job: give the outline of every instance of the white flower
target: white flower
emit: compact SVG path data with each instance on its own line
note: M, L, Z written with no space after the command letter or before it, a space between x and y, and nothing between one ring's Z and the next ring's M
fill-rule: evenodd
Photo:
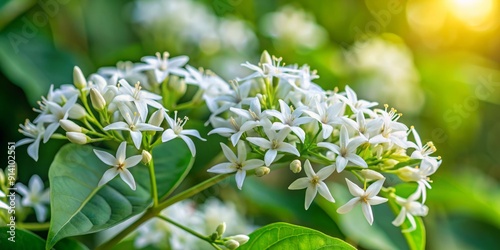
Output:
M138 164L142 159L142 155L136 155L126 158L126 142L122 142L118 148L115 157L107 152L95 149L93 150L97 157L103 162L108 165L112 167L105 172L102 177L97 186L102 186L111 180L119 174L121 179L128 185L129 185L132 190L136 189L135 181L132 175L128 169Z
M216 133L226 137L230 137L231 142L235 147L241 137L246 131L251 129L250 126L246 127L247 130L243 130L243 125L246 124L247 120L245 116L237 116L236 118L230 117L229 119L225 120L221 118L217 117L213 117L210 121L215 128L207 134L210 135ZM252 124L247 124L250 125Z
M330 150L338 155L335 161L337 172L343 171L348 164L350 162L358 166L366 168L368 167L366 161L355 153L358 146L365 142L365 139L362 137L357 137L349 139L347 128L343 125L340 132L339 145L327 142L322 142L318 143L318 147L324 147Z
M45 129L43 140L44 144L49 140L52 135L60 126L59 121L63 119L67 119L69 114L70 109L74 106L77 100L78 96L74 95L69 99L66 102L62 107L57 103L50 101L45 102L48 113L44 114L40 114L34 121L36 123L50 123Z
M274 122L271 127L271 129L276 130L281 130L285 128L288 128L293 131L303 143L305 139L305 133L303 129L298 126L309 122L313 119L310 117L300 117L303 112L303 108L298 108L292 111L288 105L281 99L279 100L281 112L274 110L267 110L266 113L279 119L282 122Z
M428 212L428 207L416 201L419 199L421 191L417 189L417 191L408 197L407 199L397 196L395 200L401 207L400 213L398 215L392 223L393 225L397 226L401 226L404 222L406 217L410 221L411 227L402 231L404 232L410 232L416 230L416 224L414 216L426 216Z
M203 98L205 101L209 110L213 112L217 110L218 106L216 102L218 97L224 95L231 94L231 90L228 84L221 78L212 72L208 70L203 71L203 69L198 70L188 65L186 67L189 73L185 78L186 83L195 85L199 87L203 92Z
M40 143L44 135L45 127L44 129L43 123L39 123L35 125L26 119L24 125L20 124L20 128L18 131L29 138L20 139L15 145L17 147L25 144L32 143L28 147L27 151L29 156L36 161L38 160L39 148Z
M436 158L436 157L429 156L438 150L436 148L432 142L429 142L424 145L423 145L419 135L416 130L412 125L410 129L413 134L415 139L416 144L408 140L408 147L416 149L412 153L410 157L413 159L424 159L428 161L432 164L432 166L436 168L439 167L440 163Z
M288 189L293 190L302 189L306 188L305 205L305 209L307 210L318 192L326 199L331 202L335 202L327 186L323 181L327 178L336 170L332 167L325 167L320 170L317 174L313 170L309 160L305 160L304 169L307 177L300 178L291 183Z
M264 159L266 166L268 166L275 160L278 151L285 152L296 155L296 156L300 156L299 151L293 146L289 143L285 142L284 141L288 134L289 134L290 130L289 128L282 129L278 134L274 130L264 128L264 131L268 138L268 139L261 138L257 137L247 137L248 141L262 148L267 149Z
M187 116L183 119L177 118L177 111L174 111L174 119L170 118L167 114L165 117L170 127L170 128L165 130L162 135L162 142L166 142L173 139L178 137L182 139L186 143L192 154L192 156L196 156L196 148L193 141L186 135L188 135L196 137L203 141L206 141L206 139L202 138L197 130L191 129L183 129L183 125L184 126L188 120Z
M135 70L141 71L146 70L153 70L157 82L160 83L164 81L170 74L181 76L184 76L188 73L182 68L188 61L190 57L184 56L180 56L169 59L169 53L165 51L162 55L157 51L156 57L152 56L146 56L140 59L146 63L146 65L139 65L135 67Z
M256 127L261 126L262 126L262 119L267 118L267 116L265 112L261 112L261 105L259 99L256 97L251 100L250 104L250 108L247 110L231 107L230 110L237 115L247 120L241 125L240 131L248 131Z
M287 67L280 65L283 58L277 58L273 56L271 62L263 62L259 63L259 67L248 62L241 65L251 70L256 72L246 77L241 79L237 79L238 81L242 81L259 77L271 78L272 77L283 78L281 79L288 80L295 79L299 78L298 73L300 73L300 70L295 69Z
M162 97L158 95L149 92L142 89L138 81L133 89L126 80L122 79L119 82L121 88L119 88L122 94L117 95L114 99L114 101L123 102L129 102L133 101L142 119L142 120L146 120L148 112L148 105L158 109L163 108L162 104L161 104L156 101L162 99Z
M237 146L238 150L238 157L233 153L229 147L222 143L220 143L222 149L224 154L229 161L230 162L225 163L221 163L216 165L206 171L213 173L225 174L229 173L236 172L235 176L237 185L239 189L241 189L246 175L246 171L251 170L264 165L263 161L259 159L253 159L247 160L247 156L246 147L244 142L239 142Z
M336 124L340 124L344 121L338 116L343 109L343 103L338 102L332 105L328 106L326 102L316 102L316 112L305 110L304 112L314 119L321 123L323 140L327 138L331 135L333 131L333 127L332 125Z
M371 127L378 131L376 135L369 139L369 144L388 143L393 143L400 147L406 149L408 145L406 141L408 127L402 123L397 122L397 121L401 115L396 113L398 110L392 109L388 112L385 110L376 110L382 115L371 122L375 122L380 119L384 122L379 122L382 126L381 128ZM387 110L388 105L385 105Z
M413 181L418 183L418 188L422 195L422 201L425 202L426 198L426 188L432 189L431 188L429 176L433 174L437 171L437 167L433 166L434 162L430 161L426 159L423 159L419 167L414 168L407 166L401 168L396 171L397 175L404 181Z
M352 182L346 178L347 186L348 184L349 192L355 197L342 206L337 209L337 213L344 214L352 210L353 207L359 203L361 203L363 213L369 224L372 225L374 220L371 205L377 205L386 202L388 199L376 196L380 191L385 180L386 179L379 180L373 183L365 190L362 189Z
M5 203L4 202L0 200L0 208L8 210L10 209L10 206ZM6 197L6 196L0 189L0 198Z
M132 113L132 112L128 107L124 105L120 105L119 110L126 122L120 121L110 124L103 129L106 130L125 130L130 132L130 135L135 146L138 150L140 148L142 141L142 131L162 131L163 128L156 126L143 122L142 118L136 113Z
M379 104L376 102L370 102L363 100L358 100L356 93L348 86L345 87L346 94L347 98L341 95L338 97L345 102L350 107L354 114L355 113L362 112L367 114L373 117L376 114L369 108L371 108Z
M38 222L44 222L46 219L48 210L46 206L50 201L49 193L49 189L44 190L44 185L42 179L37 175L33 175L30 179L28 187L21 183L16 183L17 192L23 196L21 203L24 206L33 208L35 212L36 216Z

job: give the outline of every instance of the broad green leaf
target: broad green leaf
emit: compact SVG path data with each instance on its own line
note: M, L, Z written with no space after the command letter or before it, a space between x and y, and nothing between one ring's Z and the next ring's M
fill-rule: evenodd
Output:
M356 249L340 239L332 237L318 231L311 229L286 223L274 223L263 227L255 231L249 235L250 239L249 241L237 249L243 250L250 249L306 249L310 250L319 249Z
M0 243L1 249L6 249L27 250L40 249L44 249L45 245L45 241L37 235L31 232L18 228L14 230L15 234L9 233L10 229L9 227L0 227ZM11 241L14 240L15 242Z
M348 213L344 214L339 214L336 212L337 208L346 203L352 196L345 185L334 183L328 187L335 198L336 202L332 203L325 200L316 198L315 201L336 223L344 234L355 244L368 249L407 249L405 241L401 233L399 228L394 227L391 222L395 217L388 207L383 204L372 207L375 219L373 225L369 225L362 212L360 206L356 207Z
M55 250L89 250L89 248L79 241L73 239L67 238L65 238L58 242L57 243L53 248Z
M49 177L51 185L51 226L48 234L46 248L50 248L58 241L66 237L96 232L113 226L133 216L142 212L151 205L149 172L147 166L141 165L130 168L137 185L137 190L132 190L118 177L98 189L97 184L103 174L109 167L99 160L92 151L93 147L69 144L60 149L49 170ZM190 169L192 164L191 153L181 140L174 140L156 147L153 151L159 196L161 197L171 193L174 188L178 186Z

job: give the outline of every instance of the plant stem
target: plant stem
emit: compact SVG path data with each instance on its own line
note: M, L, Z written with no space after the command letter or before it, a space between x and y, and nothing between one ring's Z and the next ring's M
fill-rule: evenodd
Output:
M174 225L202 240L207 242L212 245L215 249L222 249L219 247L207 236L202 235L199 233L172 220L162 215L158 215L157 217L162 219L169 223Z
M48 222L46 223L20 223L18 224L20 228L29 230L34 231L41 231L48 230L50 226L50 223Z
M123 230L110 240L102 245L95 248L98 250L106 249L110 249L128 235L145 222L150 219L158 215L161 211L169 206L194 195L216 184L231 175L229 174L221 174L223 175L218 175L211 178L172 197L154 207L149 208L138 220Z
M158 205L158 195L156 179L155 174L153 158L152 157L150 161L148 164L149 172L151 187L151 195L153 199L153 207L157 207Z

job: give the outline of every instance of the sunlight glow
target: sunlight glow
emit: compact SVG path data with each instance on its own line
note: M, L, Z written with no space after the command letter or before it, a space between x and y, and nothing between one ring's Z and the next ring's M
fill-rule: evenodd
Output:
M485 25L491 17L492 11L494 7L494 3L493 0L448 0L447 4L450 11L455 17L469 26L478 26Z

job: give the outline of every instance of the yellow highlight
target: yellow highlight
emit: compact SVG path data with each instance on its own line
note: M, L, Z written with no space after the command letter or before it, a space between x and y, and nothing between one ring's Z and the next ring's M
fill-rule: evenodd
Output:
M484 25L491 17L492 12L494 8L494 4L493 0L448 0L447 3L449 10L455 17L469 26L477 26Z

